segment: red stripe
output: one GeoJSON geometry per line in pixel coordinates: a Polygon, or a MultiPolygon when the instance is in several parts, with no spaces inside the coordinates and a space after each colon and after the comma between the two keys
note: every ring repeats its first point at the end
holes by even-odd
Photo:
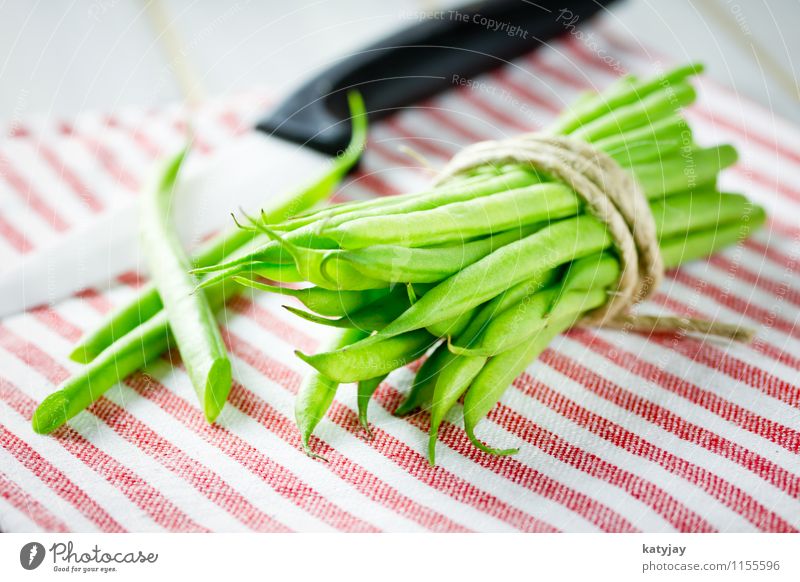
{"type": "Polygon", "coordinates": [[[47,532],[58,533],[65,533],[70,530],[63,521],[51,513],[47,508],[25,491],[5,474],[0,471],[0,499],[4,500],[23,514],[40,527],[47,532]]]}
{"type": "Polygon", "coordinates": [[[376,532],[377,528],[358,518],[325,499],[320,493],[299,479],[296,475],[262,453],[250,443],[223,427],[210,425],[198,409],[173,393],[165,386],[156,381],[152,377],[137,373],[130,377],[126,382],[133,390],[156,404],[168,414],[240,464],[281,495],[291,501],[299,507],[335,528],[347,531],[376,532]]]}
{"type": "Polygon", "coordinates": [[[48,164],[54,173],[64,180],[85,206],[95,213],[101,212],[104,208],[104,204],[97,196],[80,178],[73,170],[66,166],[63,160],[57,155],[55,151],[48,146],[44,142],[38,141],[36,147],[37,151],[48,164]]]}
{"type": "Polygon", "coordinates": [[[488,113],[492,118],[510,128],[524,132],[534,130],[534,125],[523,123],[518,117],[509,114],[503,109],[497,108],[487,99],[477,96],[478,90],[465,87],[459,89],[457,93],[458,96],[478,109],[488,113]]]}
{"type": "MultiPolygon", "coordinates": [[[[251,446],[222,428],[210,426],[199,411],[188,405],[184,400],[177,398],[172,401],[166,400],[167,389],[158,383],[155,379],[137,374],[125,380],[126,384],[141,394],[147,392],[149,398],[212,444],[239,462],[280,493],[296,503],[298,499],[313,502],[308,506],[300,505],[305,509],[311,509],[313,513],[319,511],[318,516],[333,526],[353,531],[376,531],[375,529],[334,506],[330,505],[312,489],[301,482],[297,477],[280,465],[272,461],[251,446]],[[148,387],[158,386],[163,389],[154,395],[148,387]],[[241,454],[249,448],[248,456],[241,454]]],[[[267,523],[266,531],[284,530],[280,524],[267,523]]],[[[258,529],[263,529],[264,524],[259,524],[258,529]]],[[[109,420],[103,417],[110,426],[109,420]]]]}
{"type": "MultiPolygon", "coordinates": [[[[137,474],[97,447],[72,428],[65,426],[56,432],[54,442],[58,442],[69,452],[106,480],[146,513],[158,524],[171,531],[196,532],[208,530],[195,522],[176,506],[137,474]]],[[[0,377],[0,398],[25,419],[30,420],[37,405],[33,400],[9,382],[0,377]]]]}
{"type": "MultiPolygon", "coordinates": [[[[557,481],[512,457],[494,457],[477,450],[469,440],[461,427],[449,422],[443,422],[440,428],[439,437],[440,441],[454,451],[478,465],[502,476],[508,480],[529,490],[536,494],[562,505],[607,532],[635,532],[639,530],[624,517],[612,509],[584,494],[557,481]]],[[[405,396],[384,382],[374,396],[375,400],[388,412],[393,413],[405,396]]],[[[424,433],[429,432],[430,418],[428,412],[420,412],[407,418],[408,422],[424,433]]]]}
{"type": "Polygon", "coordinates": [[[21,439],[0,424],[0,445],[16,458],[18,462],[32,472],[46,485],[67,502],[72,505],[90,521],[97,525],[100,530],[106,532],[122,532],[126,530],[85,492],[62,472],[48,461],[21,439]]]}
{"type": "Polygon", "coordinates": [[[48,327],[56,331],[59,335],[72,342],[76,342],[82,335],[82,330],[62,317],[57,311],[47,306],[40,306],[28,311],[28,314],[32,316],[48,327]]]}
{"type": "Polygon", "coordinates": [[[422,150],[432,157],[436,158],[440,161],[445,161],[450,159],[455,152],[457,148],[455,144],[449,143],[440,138],[432,137],[423,137],[407,129],[397,116],[395,116],[384,121],[384,126],[403,138],[408,142],[410,142],[410,146],[422,150]]]}
{"type": "MultiPolygon", "coordinates": [[[[681,437],[735,462],[794,497],[800,492],[800,478],[776,466],[767,459],[710,431],[692,424],[668,410],[624,390],[610,381],[562,356],[549,351],[542,357],[543,361],[623,408],[634,411],[645,419],[681,437]]],[[[569,331],[567,335],[619,366],[639,376],[645,381],[659,385],[666,390],[710,411],[731,423],[760,436],[796,454],[799,448],[800,433],[790,428],[769,420],[719,397],[709,390],[704,390],[636,357],[618,346],[608,343],[587,329],[576,328],[569,331]]]]}
{"type": "MultiPolygon", "coordinates": [[[[773,178],[751,167],[745,167],[737,166],[733,168],[736,173],[748,180],[760,184],[765,187],[783,194],[787,198],[796,202],[800,202],[800,190],[791,187],[776,177],[773,178]]],[[[586,51],[584,47],[573,39],[566,41],[566,46],[570,49],[572,53],[584,62],[598,70],[603,69],[608,69],[608,65],[600,60],[593,54],[586,51]]],[[[727,126],[746,139],[751,138],[747,130],[730,122],[727,126]]],[[[611,76],[616,77],[617,73],[614,70],[610,71],[611,76]]],[[[711,121],[716,119],[713,115],[711,121]]],[[[776,148],[772,148],[773,153],[776,148]]]]}
{"type": "MultiPolygon", "coordinates": [[[[671,341],[669,337],[656,334],[649,337],[654,341],[669,341],[669,347],[718,371],[726,374],[735,380],[746,383],[772,397],[784,401],[792,407],[797,400],[797,388],[770,374],[765,370],[755,367],[715,347],[709,342],[701,342],[687,336],[683,338],[681,343],[671,341]]],[[[787,366],[800,370],[800,360],[757,337],[746,347],[787,366]]],[[[689,307],[669,297],[662,292],[650,297],[650,300],[686,317],[703,317],[708,319],[710,315],[689,307]]]]}
{"type": "Polygon", "coordinates": [[[484,138],[471,130],[465,125],[461,123],[456,119],[451,119],[448,114],[455,114],[463,117],[463,113],[444,109],[431,105],[422,108],[427,115],[439,122],[439,124],[445,127],[452,133],[461,137],[466,142],[459,144],[462,148],[475,142],[482,141],[484,138]]]}
{"type": "MultiPolygon", "coordinates": [[[[800,339],[800,330],[796,321],[792,322],[782,318],[774,311],[754,305],[724,290],[707,280],[701,280],[682,270],[670,272],[669,278],[679,282],[714,299],[718,303],[744,316],[755,320],[768,328],[775,328],[795,338],[800,339]]],[[[796,317],[800,317],[800,312],[796,312],[796,317]]]]}
{"type": "Polygon", "coordinates": [[[492,73],[492,77],[502,84],[506,88],[516,95],[528,104],[532,104],[552,114],[558,114],[560,111],[560,107],[527,86],[513,78],[510,70],[504,68],[496,70],[492,73]]]}
{"type": "Polygon", "coordinates": [[[786,255],[774,247],[768,246],[750,237],[743,243],[754,252],[768,259],[777,265],[793,273],[796,272],[800,263],[800,258],[793,255],[786,255]]]}
{"type": "Polygon", "coordinates": [[[723,504],[729,507],[762,530],[777,532],[785,532],[796,531],[794,527],[779,516],[753,499],[738,487],[707,470],[654,445],[636,434],[584,408],[554,391],[549,387],[535,380],[526,373],[515,381],[515,385],[520,391],[562,415],[566,418],[622,449],[659,465],[671,473],[675,474],[700,487],[723,504]]]}
{"type": "MultiPolygon", "coordinates": [[[[532,489],[536,493],[552,499],[583,515],[601,528],[608,527],[615,531],[633,531],[634,526],[618,515],[602,505],[594,505],[591,500],[536,471],[523,465],[514,459],[506,458],[501,460],[491,459],[474,448],[462,432],[454,427],[446,429],[443,426],[441,437],[449,446],[468,459],[497,473],[513,482],[532,489]]],[[[275,318],[265,309],[260,324],[264,329],[274,333],[277,328],[269,321],[275,318]]],[[[385,400],[381,403],[391,413],[400,401],[393,403],[385,400]]],[[[427,427],[419,424],[419,418],[415,417],[410,421],[421,430],[427,431],[427,427]]],[[[309,342],[315,341],[308,337],[309,342]]]]}
{"type": "Polygon", "coordinates": [[[756,273],[750,270],[740,261],[735,263],[729,260],[723,255],[718,254],[708,258],[708,262],[723,271],[737,279],[745,281],[764,290],[774,296],[775,300],[779,302],[786,300],[800,308],[800,290],[794,288],[786,281],[776,281],[761,273],[756,273]]]}
{"type": "Polygon", "coordinates": [[[28,253],[34,249],[34,247],[25,235],[13,225],[6,220],[4,216],[0,213],[0,235],[15,249],[22,254],[28,253]]]}
{"type": "MultiPolygon", "coordinates": [[[[144,134],[140,127],[136,126],[129,129],[129,134],[133,139],[147,154],[150,158],[157,158],[163,155],[162,149],[151,140],[148,136],[144,134]]],[[[105,125],[110,128],[121,129],[121,125],[119,119],[112,115],[107,115],[105,118],[105,125]]]]}
{"type": "MultiPolygon", "coordinates": [[[[88,409],[122,437],[196,488],[203,495],[249,527],[261,531],[287,531],[286,527],[259,510],[218,475],[163,438],[119,406],[102,397],[88,409]]],[[[69,375],[68,371],[39,347],[26,341],[0,326],[0,345],[43,375],[54,384],[58,384],[69,375]]]]}
{"type": "MultiPolygon", "coordinates": [[[[525,531],[554,531],[553,527],[522,511],[507,505],[487,492],[483,491],[440,466],[431,467],[426,458],[400,440],[379,429],[373,429],[375,438],[368,442],[371,447],[424,483],[452,497],[457,501],[471,506],[525,531]]],[[[230,352],[271,381],[281,385],[294,395],[300,382],[299,374],[233,334],[229,330],[224,332],[230,352]]],[[[360,429],[355,413],[334,400],[328,415],[330,419],[346,430],[358,434],[360,429]]],[[[318,446],[317,438],[314,445],[318,446]]]]}
{"type": "MultiPolygon", "coordinates": [[[[125,166],[119,161],[117,156],[111,148],[107,146],[99,140],[93,137],[85,135],[81,135],[77,138],[93,156],[99,161],[101,165],[114,180],[125,188],[132,192],[138,192],[139,188],[139,180],[127,170],[125,166]]],[[[70,135],[75,130],[70,129],[70,135]]]]}
{"type": "Polygon", "coordinates": [[[38,215],[55,230],[59,232],[63,232],[69,229],[70,225],[67,221],[60,217],[55,208],[51,207],[48,203],[32,186],[23,176],[16,171],[8,161],[6,161],[0,173],[21,199],[38,215]]]}
{"type": "MultiPolygon", "coordinates": [[[[397,490],[323,441],[317,440],[314,446],[316,452],[324,456],[328,461],[325,465],[334,475],[355,488],[361,493],[374,501],[430,530],[452,532],[467,531],[465,527],[451,520],[443,514],[418,503],[397,490]]],[[[299,435],[296,426],[265,401],[240,384],[235,383],[229,397],[228,403],[235,407],[286,442],[296,447],[300,447],[299,435]]]]}
{"type": "Polygon", "coordinates": [[[579,470],[621,489],[635,499],[650,507],[681,532],[712,532],[716,529],[701,516],[690,509],[657,485],[617,466],[564,440],[557,434],[543,428],[528,418],[518,413],[500,402],[490,413],[487,418],[547,454],[574,467],[579,470]]]}

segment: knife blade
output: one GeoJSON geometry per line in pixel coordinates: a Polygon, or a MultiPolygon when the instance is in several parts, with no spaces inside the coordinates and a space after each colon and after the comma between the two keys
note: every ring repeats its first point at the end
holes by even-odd
{"type": "MultiPolygon", "coordinates": [[[[370,119],[378,119],[453,86],[453,79],[469,78],[501,65],[568,30],[560,15],[568,9],[570,27],[599,11],[609,1],[579,0],[545,0],[535,3],[518,0],[489,0],[431,16],[362,50],[343,57],[298,88],[251,131],[201,163],[189,163],[180,178],[173,214],[180,237],[188,247],[230,222],[230,213],[241,208],[254,213],[266,199],[275,204],[275,197],[291,195],[298,180],[304,183],[325,171],[332,158],[345,148],[351,136],[345,92],[357,88],[364,97],[370,119]],[[512,25],[520,32],[512,36],[506,33],[512,25]]],[[[132,269],[145,271],[139,248],[136,203],[113,208],[87,226],[75,228],[47,248],[40,249],[0,276],[0,318],[42,304],[51,304],[87,287],[109,288],[115,284],[115,276],[132,269]]]]}

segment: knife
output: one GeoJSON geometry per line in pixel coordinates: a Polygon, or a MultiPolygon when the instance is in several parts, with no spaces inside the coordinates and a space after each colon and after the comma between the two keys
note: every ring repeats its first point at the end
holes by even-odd
{"type": "MultiPolygon", "coordinates": [[[[346,92],[357,88],[364,97],[370,120],[377,119],[452,87],[452,78],[469,78],[504,64],[574,27],[575,23],[589,18],[610,1],[589,0],[488,0],[436,13],[360,51],[345,56],[298,88],[249,132],[210,157],[187,164],[176,193],[173,212],[180,237],[188,246],[229,223],[230,213],[241,208],[253,212],[269,197],[291,195],[298,179],[303,182],[325,171],[333,156],[345,149],[350,138],[346,92]]],[[[0,275],[0,318],[42,304],[51,304],[78,291],[92,286],[106,288],[114,285],[114,276],[131,269],[145,271],[139,248],[136,201],[109,210],[90,224],[75,229],[0,275]]]]}

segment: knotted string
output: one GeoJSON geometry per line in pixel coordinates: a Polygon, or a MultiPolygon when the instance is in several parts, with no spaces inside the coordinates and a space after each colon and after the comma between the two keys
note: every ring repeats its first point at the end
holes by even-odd
{"type": "Polygon", "coordinates": [[[531,133],[499,141],[483,141],[464,148],[449,161],[434,180],[437,184],[462,173],[487,164],[521,163],[530,165],[570,186],[586,203],[588,212],[606,225],[615,245],[620,262],[621,272],[617,288],[602,307],[590,312],[583,318],[582,323],[602,327],[631,330],[648,333],[669,331],[685,333],[700,333],[738,341],[752,341],[754,330],[721,322],[684,317],[639,315],[631,313],[631,308],[652,294],[664,278],[664,270],[655,223],[648,201],[635,179],[612,158],[583,141],[561,136],[531,133]]]}

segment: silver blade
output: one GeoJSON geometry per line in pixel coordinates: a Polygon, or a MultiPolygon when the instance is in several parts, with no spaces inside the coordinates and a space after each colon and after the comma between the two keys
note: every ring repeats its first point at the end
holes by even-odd
{"type": "MultiPolygon", "coordinates": [[[[232,224],[230,213],[242,208],[255,213],[264,205],[292,194],[296,188],[328,169],[331,159],[314,151],[253,131],[207,159],[190,160],[180,178],[173,208],[174,221],[181,238],[187,246],[192,246],[212,232],[232,224]]],[[[139,248],[137,203],[133,202],[105,213],[95,221],[68,233],[49,247],[41,249],[0,276],[0,317],[43,304],[50,304],[88,287],[106,288],[113,285],[115,276],[132,269],[145,270],[139,248]]]]}

